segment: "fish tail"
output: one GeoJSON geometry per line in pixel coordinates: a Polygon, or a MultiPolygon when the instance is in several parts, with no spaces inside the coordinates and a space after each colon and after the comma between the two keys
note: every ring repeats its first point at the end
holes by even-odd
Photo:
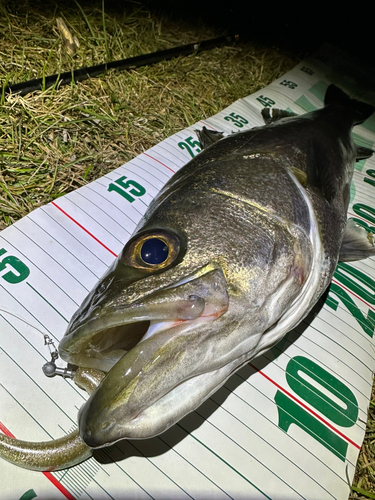
{"type": "Polygon", "coordinates": [[[328,86],[325,96],[325,100],[324,102],[325,106],[336,105],[340,105],[346,108],[346,112],[351,111],[352,116],[354,124],[358,124],[362,123],[372,115],[375,111],[375,107],[367,103],[354,99],[350,98],[345,92],[335,85],[333,84],[328,86]]]}

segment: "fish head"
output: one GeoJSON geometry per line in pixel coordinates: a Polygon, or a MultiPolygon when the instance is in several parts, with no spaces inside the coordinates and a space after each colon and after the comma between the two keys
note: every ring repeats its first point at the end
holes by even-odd
{"type": "Polygon", "coordinates": [[[310,265],[310,250],[308,238],[302,237],[292,228],[253,209],[251,215],[243,203],[219,199],[215,193],[209,204],[204,196],[201,201],[195,196],[170,196],[142,222],[140,230],[134,235],[73,317],[59,347],[60,357],[75,365],[94,368],[107,372],[104,379],[79,412],[79,428],[82,439],[92,448],[105,446],[125,438],[149,438],[161,433],[197,407],[223,384],[230,375],[258,352],[258,346],[265,333],[281,316],[299,292],[308,274],[310,265]]]}

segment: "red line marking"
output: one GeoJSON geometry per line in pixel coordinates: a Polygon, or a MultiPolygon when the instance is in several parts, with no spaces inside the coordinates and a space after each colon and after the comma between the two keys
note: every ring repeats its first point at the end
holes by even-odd
{"type": "Polygon", "coordinates": [[[202,120],[199,121],[202,123],[203,123],[203,125],[208,127],[215,131],[216,131],[216,129],[207,123],[202,120]]]}
{"type": "Polygon", "coordinates": [[[276,382],[267,375],[262,371],[257,369],[253,364],[249,363],[249,365],[279,389],[283,392],[289,397],[296,402],[301,406],[308,411],[315,417],[322,422],[328,427],[339,435],[355,447],[360,450],[362,446],[360,446],[328,422],[322,417],[309,407],[276,382]]]}
{"type": "Polygon", "coordinates": [[[373,224],[368,220],[367,220],[363,217],[356,214],[354,214],[348,211],[347,214],[351,216],[359,219],[367,223],[368,225],[368,223],[373,224]]]}
{"type": "Polygon", "coordinates": [[[349,293],[351,294],[359,300],[363,302],[366,306],[375,311],[375,308],[369,305],[365,300],[361,298],[349,289],[336,280],[337,279],[332,278],[332,282],[333,282],[349,293]]]}
{"type": "Polygon", "coordinates": [[[15,436],[6,428],[2,422],[0,422],[0,430],[7,436],[13,438],[15,438],[15,436]]]}
{"type": "Polygon", "coordinates": [[[160,161],[150,155],[146,153],[142,153],[147,156],[151,159],[157,162],[169,170],[173,173],[174,173],[176,172],[169,167],[160,161]]]}
{"type": "MultiPolygon", "coordinates": [[[[353,176],[355,174],[362,176],[363,177],[365,177],[366,175],[370,175],[362,172],[364,171],[359,171],[355,169],[354,172],[353,176]]],[[[369,178],[371,177],[366,177],[369,178]]]]}
{"type": "MultiPolygon", "coordinates": [[[[50,472],[41,472],[68,500],[76,500],[74,496],[53,476],[50,472]]],[[[7,436],[12,438],[16,438],[15,437],[5,425],[1,422],[0,423],[0,430],[7,436]]]]}
{"type": "Polygon", "coordinates": [[[49,479],[52,484],[69,500],[76,500],[76,499],[57,479],[53,477],[51,473],[47,472],[43,472],[44,476],[48,479],[49,479]]]}
{"type": "Polygon", "coordinates": [[[77,225],[90,236],[103,247],[113,255],[117,258],[117,254],[115,253],[104,244],[97,238],[85,228],[77,221],[66,212],[54,202],[51,202],[51,204],[61,211],[61,212],[77,225]]]}

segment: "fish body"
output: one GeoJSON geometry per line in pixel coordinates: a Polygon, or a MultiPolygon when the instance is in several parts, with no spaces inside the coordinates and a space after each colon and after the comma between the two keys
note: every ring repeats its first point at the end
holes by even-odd
{"type": "Polygon", "coordinates": [[[267,125],[223,138],[203,130],[200,134],[201,143],[212,143],[173,176],[154,200],[121,253],[74,315],[59,346],[60,357],[79,368],[103,371],[106,375],[80,411],[78,421],[80,436],[89,448],[106,446],[125,438],[147,438],[160,434],[197,407],[222,385],[232,374],[251,359],[267,351],[306,316],[328,286],[340,255],[345,255],[345,260],[364,258],[375,253],[365,231],[346,222],[351,180],[356,159],[370,156],[372,152],[354,145],[351,133],[353,126],[362,122],[374,112],[373,106],[351,99],[333,84],[327,90],[324,108],[299,116],[282,111],[262,112],[267,125]]]}
{"type": "Polygon", "coordinates": [[[351,137],[351,128],[373,112],[373,107],[349,99],[340,89],[332,86],[328,89],[324,108],[298,117],[283,113],[275,119],[265,113],[266,125],[216,141],[172,177],[153,202],[138,226],[135,234],[72,320],[60,345],[60,356],[70,363],[109,371],[106,378],[80,411],[79,424],[82,438],[90,447],[100,447],[124,438],[147,438],[161,433],[199,405],[223,384],[230,375],[250,359],[265,352],[305,317],[329,284],[338,260],[345,229],[350,186],[357,149],[351,137]],[[167,248],[168,257],[149,262],[141,256],[143,245],[149,245],[151,254],[158,243],[167,248]]]}

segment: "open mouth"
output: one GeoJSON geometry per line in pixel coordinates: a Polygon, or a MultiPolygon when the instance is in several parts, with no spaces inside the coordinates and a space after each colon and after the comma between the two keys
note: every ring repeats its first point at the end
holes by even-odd
{"type": "MultiPolygon", "coordinates": [[[[221,316],[228,306],[228,298],[225,279],[221,270],[208,267],[200,271],[198,276],[191,276],[186,278],[124,306],[107,306],[105,302],[101,307],[97,307],[98,297],[93,295],[89,304],[85,303],[83,313],[74,316],[59,346],[60,356],[66,361],[77,366],[94,368],[107,372],[111,369],[118,360],[140,343],[166,330],[184,324],[188,325],[191,320],[211,321],[221,316]]],[[[106,291],[98,298],[102,301],[106,291]]]]}
{"type": "Polygon", "coordinates": [[[150,325],[150,321],[140,321],[142,322],[118,325],[96,333],[87,344],[85,351],[87,361],[86,366],[99,369],[107,373],[118,360],[137,345],[147,333],[150,325]]]}
{"type": "Polygon", "coordinates": [[[81,437],[91,447],[105,446],[123,438],[139,438],[150,437],[162,432],[203,401],[212,386],[217,386],[216,377],[207,362],[205,349],[199,347],[212,333],[211,324],[227,311],[229,303],[226,281],[221,269],[210,269],[205,274],[172,287],[167,287],[148,296],[144,299],[106,315],[95,312],[95,318],[86,318],[82,324],[75,323],[73,332],[69,330],[59,346],[62,358],[81,367],[95,368],[108,373],[105,378],[80,411],[79,424],[81,437]],[[205,381],[197,388],[198,379],[203,377],[205,381]]]}

